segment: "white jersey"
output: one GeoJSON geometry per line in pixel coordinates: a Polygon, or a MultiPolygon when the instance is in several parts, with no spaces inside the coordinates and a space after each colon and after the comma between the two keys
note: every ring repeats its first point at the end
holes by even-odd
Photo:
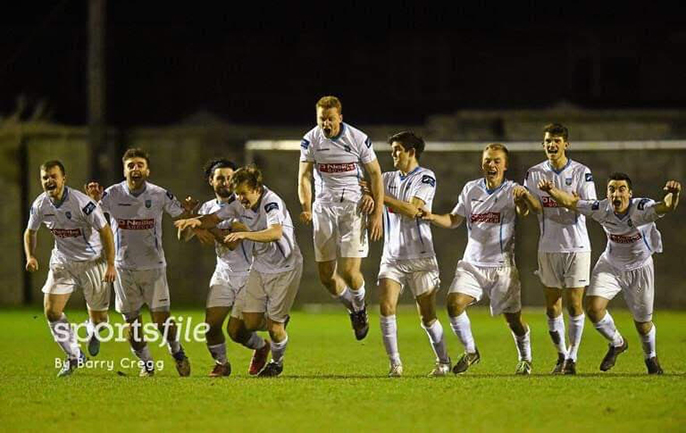
{"type": "Polygon", "coordinates": [[[361,199],[362,193],[359,181],[364,178],[364,164],[370,163],[376,159],[371,140],[361,131],[345,123],[341,123],[339,135],[328,139],[319,125],[306,133],[301,142],[300,162],[313,162],[314,178],[315,200],[324,203],[349,201],[357,202],[361,199]]]}
{"type": "Polygon", "coordinates": [[[513,190],[517,183],[505,179],[501,185],[493,190],[488,189],[484,178],[470,181],[464,186],[459,196],[457,204],[451,212],[452,215],[459,215],[465,218],[465,222],[468,230],[468,240],[463,257],[464,261],[478,266],[489,267],[514,266],[514,241],[516,214],[513,194],[513,190]]]}
{"type": "MultiPolygon", "coordinates": [[[[215,250],[217,257],[217,267],[228,269],[231,273],[248,273],[251,267],[252,261],[252,252],[253,242],[244,240],[240,242],[238,247],[233,251],[218,242],[215,242],[215,250]]],[[[222,203],[215,199],[203,203],[197,213],[201,215],[211,214],[226,206],[235,200],[235,196],[232,195],[227,202],[222,203]]],[[[221,229],[230,229],[232,220],[224,220],[216,226],[221,229]]]]}
{"type": "Polygon", "coordinates": [[[253,242],[253,269],[261,273],[280,273],[297,268],[297,264],[303,260],[295,238],[294,228],[291,217],[282,199],[265,186],[256,211],[246,208],[237,200],[219,209],[215,214],[222,220],[234,218],[246,225],[250,231],[259,231],[268,229],[271,225],[278,224],[282,226],[283,231],[282,236],[278,241],[268,242],[253,242]]]}
{"type": "Polygon", "coordinates": [[[655,201],[645,198],[633,198],[626,213],[622,215],[616,214],[610,202],[606,199],[601,201],[579,200],[576,207],[579,212],[592,218],[601,224],[607,235],[607,244],[602,256],[614,267],[623,271],[637,269],[644,265],[650,258],[653,253],[662,253],[661,235],[654,222],[662,216],[655,212],[655,201]]]}
{"type": "MultiPolygon", "coordinates": [[[[398,259],[403,260],[407,259],[431,257],[435,256],[430,225],[429,221],[422,221],[418,219],[412,219],[394,212],[390,207],[384,207],[384,246],[382,259],[398,259]]],[[[418,166],[404,177],[400,171],[396,171],[383,173],[383,181],[385,193],[400,201],[410,202],[414,196],[424,201],[426,210],[431,210],[436,188],[436,177],[432,171],[418,166]]]]}
{"type": "Polygon", "coordinates": [[[180,215],[185,211],[174,195],[160,187],[149,182],[145,183],[143,191],[135,195],[130,192],[127,183],[124,181],[106,188],[100,203],[104,212],[109,214],[115,238],[116,258],[115,264],[117,268],[134,270],[146,270],[166,267],[166,263],[162,243],[162,219],[164,211],[174,218],[180,215]]]}
{"type": "Polygon", "coordinates": [[[101,255],[102,247],[98,231],[108,224],[101,208],[85,194],[65,186],[62,201],[56,204],[51,201],[47,193],[40,194],[32,204],[28,225],[28,230],[37,231],[42,223],[52,232],[55,241],[50,260],[50,265],[62,265],[75,261],[90,261],[98,259],[101,255]]]}
{"type": "Polygon", "coordinates": [[[539,252],[591,252],[591,247],[584,216],[558,205],[549,195],[538,188],[538,182],[542,180],[550,180],[555,187],[568,193],[576,193],[581,199],[590,200],[596,200],[596,192],[590,168],[568,158],[568,163],[561,170],[555,170],[547,160],[532,167],[527,172],[524,185],[530,192],[540,200],[543,210],[538,216],[540,231],[540,235],[538,247],[539,252]]]}

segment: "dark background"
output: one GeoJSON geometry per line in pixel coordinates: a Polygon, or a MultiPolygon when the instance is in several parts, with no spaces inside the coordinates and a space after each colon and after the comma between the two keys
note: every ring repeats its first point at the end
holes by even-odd
{"type": "MultiPolygon", "coordinates": [[[[107,119],[114,126],[162,125],[178,122],[202,109],[235,123],[310,124],[315,100],[323,94],[338,94],[354,123],[422,123],[427,115],[464,109],[545,108],[560,101],[585,108],[672,108],[686,106],[686,31],[683,8],[664,9],[654,5],[583,8],[517,2],[526,6],[445,6],[429,2],[420,4],[405,2],[376,6],[366,2],[326,2],[307,7],[277,3],[253,7],[230,2],[224,5],[171,5],[160,2],[108,1],[107,12],[107,119]]],[[[87,0],[17,4],[0,16],[0,117],[16,110],[20,94],[30,107],[46,102],[46,116],[57,122],[78,125],[86,124],[87,0]]]]}

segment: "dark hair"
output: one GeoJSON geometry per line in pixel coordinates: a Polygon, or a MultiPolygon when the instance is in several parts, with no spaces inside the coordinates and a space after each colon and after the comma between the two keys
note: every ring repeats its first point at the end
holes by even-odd
{"type": "Polygon", "coordinates": [[[425,143],[423,139],[411,131],[403,131],[398,133],[397,133],[388,138],[388,143],[392,145],[393,142],[397,142],[401,144],[403,148],[407,151],[411,149],[415,149],[415,156],[418,161],[421,154],[425,148],[425,143]]]}
{"type": "Polygon", "coordinates": [[[57,160],[50,160],[45,162],[40,166],[40,170],[45,171],[46,171],[52,168],[57,167],[60,169],[61,173],[63,176],[66,174],[64,166],[61,161],[57,160]]]}
{"type": "Polygon", "coordinates": [[[608,183],[613,180],[622,181],[626,181],[627,184],[629,188],[629,190],[632,190],[632,182],[630,178],[627,174],[620,172],[613,172],[608,178],[608,183]]]}
{"type": "Polygon", "coordinates": [[[235,172],[234,172],[231,178],[231,188],[235,191],[240,184],[247,183],[247,185],[250,189],[254,190],[262,187],[262,174],[260,170],[254,165],[248,165],[250,166],[242,167],[235,172]]]}
{"type": "Polygon", "coordinates": [[[504,153],[506,158],[506,162],[509,162],[509,151],[505,145],[498,143],[491,143],[486,146],[483,151],[484,152],[488,150],[493,150],[500,151],[504,153]]]}
{"type": "Polygon", "coordinates": [[[548,133],[552,136],[562,137],[565,142],[567,142],[569,133],[568,128],[558,123],[551,123],[546,125],[543,130],[544,134],[548,133]]]}
{"type": "Polygon", "coordinates": [[[126,160],[134,158],[142,158],[146,160],[146,164],[149,168],[150,165],[149,156],[147,152],[139,148],[128,148],[121,159],[124,164],[126,160]]]}
{"type": "Polygon", "coordinates": [[[211,178],[214,174],[214,170],[222,168],[229,168],[236,172],[237,168],[237,165],[231,161],[225,158],[216,158],[208,161],[203,168],[204,172],[205,178],[211,178]]]}

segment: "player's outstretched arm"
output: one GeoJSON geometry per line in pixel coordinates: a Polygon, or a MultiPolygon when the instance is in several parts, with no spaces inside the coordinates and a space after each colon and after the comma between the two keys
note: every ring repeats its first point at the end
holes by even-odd
{"type": "Polygon", "coordinates": [[[573,195],[554,187],[553,183],[548,180],[541,180],[538,185],[539,189],[545,192],[549,195],[561,206],[572,210],[576,210],[576,206],[580,198],[576,195],[573,195]]]}
{"type": "Polygon", "coordinates": [[[389,207],[393,209],[395,212],[412,219],[419,217],[423,215],[422,209],[424,205],[424,201],[416,197],[413,197],[410,202],[401,201],[385,193],[384,198],[384,204],[389,207]]]}
{"type": "Polygon", "coordinates": [[[312,184],[313,162],[305,162],[301,161],[299,165],[298,184],[298,195],[302,210],[300,217],[301,223],[310,224],[312,219],[312,212],[311,208],[312,204],[312,184]]]}
{"type": "Polygon", "coordinates": [[[383,233],[382,224],[382,219],[384,199],[384,190],[382,173],[377,159],[374,160],[365,164],[365,168],[370,178],[371,190],[374,201],[374,209],[371,214],[369,220],[369,227],[370,237],[372,241],[380,240],[383,233]]]}
{"type": "Polygon", "coordinates": [[[679,200],[681,188],[681,184],[677,181],[671,180],[668,181],[663,189],[666,193],[662,201],[656,204],[655,208],[655,212],[659,214],[665,214],[673,211],[677,208],[679,200]]]}
{"type": "Polygon", "coordinates": [[[421,218],[426,221],[430,221],[434,225],[444,228],[451,229],[457,228],[463,221],[464,217],[460,216],[460,215],[448,213],[449,214],[434,214],[429,211],[425,209],[422,209],[423,216],[421,218]]]}
{"type": "Polygon", "coordinates": [[[179,219],[174,222],[174,224],[179,230],[183,230],[187,228],[197,228],[206,229],[214,227],[222,221],[215,212],[214,214],[209,214],[198,217],[183,219],[179,219]]]}
{"type": "Polygon", "coordinates": [[[264,230],[250,232],[250,231],[231,232],[224,239],[224,243],[233,243],[244,240],[249,240],[254,242],[267,243],[279,240],[283,234],[283,228],[281,224],[274,224],[264,230]]]}
{"type": "Polygon", "coordinates": [[[116,278],[116,274],[114,262],[115,260],[115,250],[113,234],[110,225],[108,224],[99,230],[99,234],[103,248],[103,252],[107,265],[106,271],[103,277],[103,282],[113,283],[116,278]]]}
{"type": "Polygon", "coordinates": [[[26,263],[25,267],[27,271],[32,272],[37,271],[39,267],[38,262],[35,256],[35,251],[37,243],[37,231],[31,230],[27,228],[24,233],[24,249],[26,257],[26,263]]]}
{"type": "Polygon", "coordinates": [[[541,211],[536,211],[536,206],[540,207],[540,203],[537,198],[533,197],[529,191],[524,187],[520,185],[516,185],[513,189],[513,194],[515,206],[516,211],[519,216],[523,217],[527,216],[531,212],[537,213],[541,211]]]}

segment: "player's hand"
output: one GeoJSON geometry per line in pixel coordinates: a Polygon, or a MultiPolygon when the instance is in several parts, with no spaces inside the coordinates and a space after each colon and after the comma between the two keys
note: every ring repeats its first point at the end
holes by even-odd
{"type": "Polygon", "coordinates": [[[36,258],[32,257],[27,259],[26,263],[26,267],[25,267],[28,272],[34,272],[38,270],[39,268],[38,262],[36,258]]]}
{"type": "Polygon", "coordinates": [[[377,241],[381,238],[383,234],[382,221],[382,217],[381,212],[375,212],[370,215],[369,218],[368,228],[370,233],[370,237],[372,241],[377,241]]]}
{"type": "Polygon", "coordinates": [[[553,183],[549,180],[543,180],[539,181],[537,186],[541,191],[548,192],[554,187],[553,183]]]}
{"type": "Polygon", "coordinates": [[[362,213],[367,214],[371,214],[374,210],[375,204],[374,200],[371,195],[365,194],[364,194],[361,199],[359,203],[359,208],[362,213]]]}
{"type": "Polygon", "coordinates": [[[528,192],[526,188],[520,185],[516,185],[513,189],[513,191],[514,201],[519,202],[520,202],[525,199],[526,196],[528,192]]]}
{"type": "Polygon", "coordinates": [[[424,209],[422,209],[423,214],[422,214],[421,218],[423,221],[427,221],[432,222],[435,220],[435,216],[431,211],[424,209]]]}
{"type": "Polygon", "coordinates": [[[199,204],[198,200],[195,199],[190,196],[187,196],[181,203],[182,206],[185,211],[190,214],[194,213],[199,204]]]}
{"type": "Polygon", "coordinates": [[[181,219],[174,222],[174,224],[179,230],[183,230],[187,228],[199,228],[202,224],[202,222],[197,218],[189,218],[187,219],[181,219]]]}
{"type": "Polygon", "coordinates": [[[307,225],[309,225],[312,221],[312,213],[308,211],[302,211],[299,217],[301,222],[307,225]]]}
{"type": "Polygon", "coordinates": [[[234,231],[235,232],[243,231],[247,232],[250,231],[249,227],[243,223],[239,221],[233,221],[231,224],[231,230],[226,232],[234,231]]]}
{"type": "Polygon", "coordinates": [[[363,195],[371,195],[371,191],[369,187],[369,183],[365,180],[363,179],[359,181],[359,184],[362,190],[363,195]]]}
{"type": "Polygon", "coordinates": [[[668,193],[671,193],[676,195],[680,194],[681,188],[681,184],[677,181],[671,180],[669,181],[668,181],[663,189],[665,191],[668,193]]]}
{"type": "Polygon", "coordinates": [[[205,229],[193,228],[193,232],[197,238],[202,244],[209,245],[213,245],[215,240],[214,236],[207,230],[205,229]]]}
{"type": "Polygon", "coordinates": [[[115,267],[112,265],[109,265],[108,263],[106,271],[103,277],[103,282],[109,283],[113,283],[116,279],[116,274],[115,267]]]}
{"type": "Polygon", "coordinates": [[[92,199],[97,202],[101,200],[104,191],[104,187],[97,182],[90,182],[84,185],[84,192],[92,199]]]}
{"type": "Polygon", "coordinates": [[[242,241],[247,236],[246,232],[233,232],[229,234],[224,238],[224,242],[228,244],[233,243],[240,241],[242,241]]]}

